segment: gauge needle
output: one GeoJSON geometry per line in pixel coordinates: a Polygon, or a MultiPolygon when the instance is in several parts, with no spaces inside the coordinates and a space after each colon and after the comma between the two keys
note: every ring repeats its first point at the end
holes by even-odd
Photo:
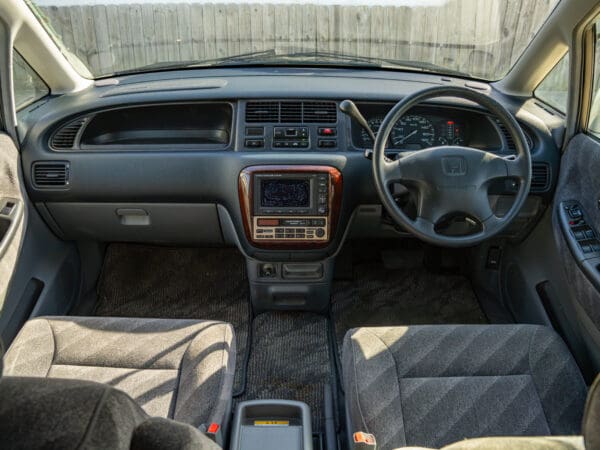
{"type": "Polygon", "coordinates": [[[402,138],[398,143],[399,144],[400,144],[404,143],[407,139],[416,134],[418,130],[413,130],[412,132],[402,138]]]}

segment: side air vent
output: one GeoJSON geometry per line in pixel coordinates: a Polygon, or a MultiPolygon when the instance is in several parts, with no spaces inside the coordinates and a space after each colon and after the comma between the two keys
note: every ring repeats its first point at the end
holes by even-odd
{"type": "Polygon", "coordinates": [[[305,123],[336,123],[337,119],[337,105],[333,102],[305,102],[303,106],[304,106],[303,118],[305,123]]]}
{"type": "Polygon", "coordinates": [[[40,188],[63,188],[69,185],[70,165],[68,162],[60,161],[54,162],[37,162],[33,163],[32,172],[32,177],[34,186],[40,188]]]}
{"type": "Polygon", "coordinates": [[[546,163],[541,163],[537,162],[532,164],[532,172],[531,191],[540,192],[544,192],[548,190],[550,186],[551,177],[550,174],[550,166],[546,163]]]}
{"type": "Polygon", "coordinates": [[[271,123],[269,122],[278,123],[279,121],[279,102],[248,102],[246,105],[246,122],[252,123],[253,122],[264,122],[271,123]]]}
{"type": "MultiPolygon", "coordinates": [[[[507,146],[509,151],[512,152],[516,151],[516,146],[512,136],[507,129],[503,123],[499,119],[494,119],[501,132],[504,137],[507,146]]],[[[529,149],[532,150],[533,148],[533,142],[531,137],[528,133],[523,130],[526,138],[529,149]]]]}
{"type": "Polygon", "coordinates": [[[65,149],[73,149],[76,143],[76,139],[78,134],[82,127],[86,123],[87,118],[81,118],[69,123],[58,130],[52,137],[50,141],[51,147],[62,150],[65,149]]]}
{"type": "Polygon", "coordinates": [[[246,123],[284,123],[295,124],[306,123],[335,124],[337,121],[337,107],[335,102],[297,101],[285,101],[281,102],[271,101],[262,101],[258,102],[248,102],[246,105],[246,123]]]}

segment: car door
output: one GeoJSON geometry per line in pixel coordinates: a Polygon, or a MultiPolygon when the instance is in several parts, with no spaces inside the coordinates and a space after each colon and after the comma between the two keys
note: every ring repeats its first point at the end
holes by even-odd
{"type": "Polygon", "coordinates": [[[11,305],[6,305],[7,294],[20,252],[26,222],[23,195],[21,188],[21,179],[19,163],[19,153],[13,140],[3,129],[0,133],[0,312],[8,314],[11,305]]]}
{"type": "Polygon", "coordinates": [[[581,122],[576,129],[579,130],[569,140],[563,151],[559,179],[553,205],[552,226],[555,242],[574,309],[579,330],[596,371],[600,368],[600,87],[597,82],[600,75],[600,41],[596,24],[590,31],[592,35],[589,40],[592,44],[588,51],[589,70],[583,70],[589,78],[581,87],[580,117],[581,122]]]}
{"type": "MultiPolygon", "coordinates": [[[[13,73],[7,71],[5,66],[0,79],[1,94],[0,99],[1,104],[0,125],[0,317],[7,318],[12,316],[17,305],[9,301],[9,289],[21,251],[24,234],[27,222],[20,163],[20,155],[16,143],[17,137],[15,124],[14,103],[15,99],[11,89],[11,80],[13,73]]],[[[12,56],[2,52],[0,58],[7,59],[12,56]]],[[[0,42],[4,40],[6,36],[2,35],[0,42]]],[[[21,92],[26,95],[25,89],[21,92]]]]}
{"type": "Polygon", "coordinates": [[[19,146],[27,137],[28,128],[32,122],[32,115],[50,93],[50,89],[16,49],[2,45],[5,37],[0,26],[0,98],[1,116],[0,141],[0,341],[7,347],[26,320],[34,316],[67,314],[82,290],[81,266],[78,248],[75,244],[63,241],[53,234],[38,212],[45,205],[32,205],[23,184],[23,172],[31,169],[23,167],[19,146]]]}

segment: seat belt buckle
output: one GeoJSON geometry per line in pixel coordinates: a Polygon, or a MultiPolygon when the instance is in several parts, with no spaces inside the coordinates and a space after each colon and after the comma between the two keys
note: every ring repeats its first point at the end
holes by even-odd
{"type": "Polygon", "coordinates": [[[353,450],[376,450],[377,445],[376,444],[376,440],[374,435],[369,433],[361,432],[360,431],[353,434],[353,450]]]}
{"type": "Polygon", "coordinates": [[[219,445],[222,446],[223,442],[222,434],[222,430],[220,424],[216,423],[211,423],[207,428],[205,432],[205,435],[214,442],[219,445]]]}

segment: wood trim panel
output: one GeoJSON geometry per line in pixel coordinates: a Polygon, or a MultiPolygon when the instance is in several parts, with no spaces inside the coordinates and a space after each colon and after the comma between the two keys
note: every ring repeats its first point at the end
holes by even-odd
{"type": "Polygon", "coordinates": [[[246,238],[254,247],[275,250],[297,250],[314,249],[327,247],[334,236],[338,224],[341,206],[343,186],[341,172],[333,166],[313,165],[260,165],[247,167],[240,172],[238,183],[238,194],[246,238]],[[296,240],[292,242],[279,240],[259,241],[254,240],[252,231],[254,214],[253,209],[253,175],[261,173],[272,173],[272,172],[288,174],[300,173],[328,173],[330,177],[328,215],[328,232],[329,240],[321,242],[296,240]]]}

